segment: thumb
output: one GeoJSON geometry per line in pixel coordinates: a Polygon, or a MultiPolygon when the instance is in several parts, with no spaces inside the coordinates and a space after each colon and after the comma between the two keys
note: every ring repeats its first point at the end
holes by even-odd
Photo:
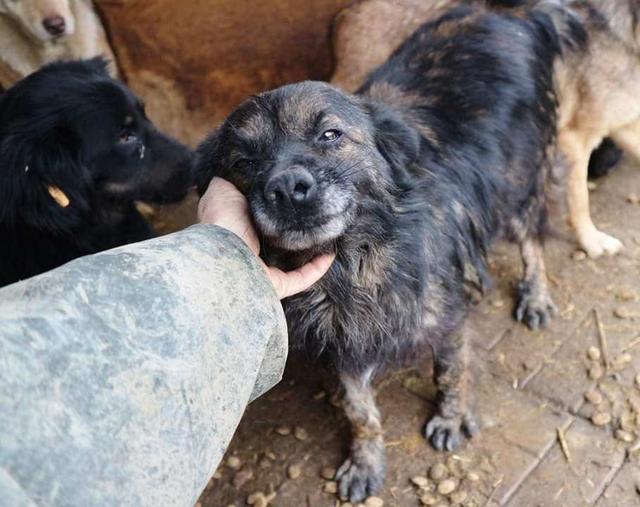
{"type": "Polygon", "coordinates": [[[321,278],[329,269],[335,257],[335,254],[325,254],[317,257],[308,263],[292,271],[286,272],[274,267],[267,267],[267,273],[273,284],[279,298],[282,299],[304,291],[310,287],[321,278]]]}

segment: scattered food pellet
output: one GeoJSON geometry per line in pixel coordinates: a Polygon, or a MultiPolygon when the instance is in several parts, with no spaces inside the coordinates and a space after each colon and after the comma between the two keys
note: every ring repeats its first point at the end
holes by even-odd
{"type": "Polygon", "coordinates": [[[587,186],[588,190],[593,191],[597,189],[598,185],[596,182],[592,181],[588,181],[587,184],[587,186]]]}
{"type": "Polygon", "coordinates": [[[253,478],[253,472],[250,468],[245,468],[245,469],[238,471],[235,475],[233,479],[233,484],[236,489],[240,489],[244,484],[253,478]]]}
{"type": "Polygon", "coordinates": [[[629,309],[622,307],[618,308],[616,308],[613,313],[615,317],[619,318],[620,319],[630,319],[634,317],[635,316],[633,312],[632,313],[629,309]]]}
{"type": "Polygon", "coordinates": [[[421,476],[411,477],[411,482],[416,486],[420,488],[429,486],[429,482],[427,478],[421,476]]]}
{"type": "Polygon", "coordinates": [[[585,260],[587,256],[585,252],[581,250],[576,250],[572,255],[573,260],[577,261],[581,261],[585,260]]]}
{"type": "Polygon", "coordinates": [[[278,435],[285,436],[291,434],[291,428],[287,426],[278,426],[275,430],[275,431],[278,435]]]}
{"type": "Polygon", "coordinates": [[[323,491],[330,494],[336,494],[337,492],[337,483],[334,481],[329,481],[324,484],[323,491]]]}
{"type": "Polygon", "coordinates": [[[300,477],[302,471],[300,466],[295,464],[294,465],[290,465],[287,470],[287,474],[289,478],[294,480],[300,477]]]}
{"type": "Polygon", "coordinates": [[[601,357],[601,352],[599,348],[594,346],[588,348],[587,352],[588,358],[594,361],[599,361],[601,357]]]}
{"type": "Polygon", "coordinates": [[[466,478],[470,481],[472,482],[476,482],[480,480],[480,476],[476,473],[474,472],[470,472],[467,476],[466,478]]]}
{"type": "Polygon", "coordinates": [[[317,393],[313,396],[314,401],[315,400],[321,400],[325,398],[326,397],[326,393],[325,391],[321,391],[317,393]]]}
{"type": "Polygon", "coordinates": [[[601,378],[603,374],[603,370],[601,365],[598,363],[593,363],[589,369],[589,378],[593,380],[597,380],[601,378]]]}
{"type": "Polygon", "coordinates": [[[640,202],[640,197],[639,195],[635,193],[632,193],[628,195],[626,201],[632,204],[639,204],[640,202]]]}
{"type": "Polygon", "coordinates": [[[294,437],[298,440],[303,441],[307,440],[308,436],[307,432],[304,428],[300,427],[296,427],[294,430],[294,437]]]}
{"type": "Polygon", "coordinates": [[[630,289],[627,288],[619,290],[616,294],[616,298],[621,301],[635,301],[639,298],[638,297],[637,293],[630,289]]]}
{"type": "Polygon", "coordinates": [[[435,505],[438,501],[438,497],[431,493],[427,493],[423,495],[422,495],[420,499],[421,504],[425,506],[430,506],[435,505]]]}
{"type": "Polygon", "coordinates": [[[456,489],[457,485],[456,481],[452,479],[446,479],[439,483],[437,489],[438,493],[445,496],[450,494],[456,489]]]}
{"type": "Polygon", "coordinates": [[[592,389],[585,394],[585,399],[590,403],[594,405],[598,405],[602,403],[603,399],[603,397],[601,393],[597,390],[596,389],[592,389]]]}
{"type": "Polygon", "coordinates": [[[335,477],[336,471],[334,468],[330,467],[325,467],[321,469],[320,475],[321,477],[327,480],[331,480],[335,477]]]}
{"type": "Polygon", "coordinates": [[[626,364],[631,362],[632,361],[632,357],[631,354],[627,353],[623,353],[620,357],[619,355],[619,359],[621,362],[626,364]]]}
{"type": "Polygon", "coordinates": [[[443,479],[448,474],[448,470],[445,465],[441,464],[442,463],[437,463],[432,466],[429,473],[430,478],[435,481],[439,481],[443,479]]]}
{"type": "Polygon", "coordinates": [[[603,426],[607,424],[612,421],[611,420],[612,418],[610,413],[604,412],[597,412],[593,414],[591,418],[592,422],[595,426],[603,426]]]}
{"type": "Polygon", "coordinates": [[[230,456],[227,460],[226,465],[230,468],[234,470],[238,470],[241,466],[242,464],[240,459],[236,456],[230,456]]]}
{"type": "Polygon", "coordinates": [[[365,507],[383,507],[384,503],[382,499],[378,497],[372,496],[373,497],[368,497],[364,503],[365,507]]]}
{"type": "Polygon", "coordinates": [[[268,501],[264,493],[260,492],[256,492],[251,494],[247,497],[247,501],[246,501],[248,505],[252,505],[255,507],[267,507],[268,501]]]}
{"type": "Polygon", "coordinates": [[[214,479],[218,479],[222,478],[222,473],[220,469],[217,469],[213,476],[214,479]]]}
{"type": "Polygon", "coordinates": [[[450,499],[453,504],[460,504],[464,502],[466,500],[467,496],[467,492],[464,490],[458,490],[460,491],[455,491],[450,495],[450,499]]]}
{"type": "Polygon", "coordinates": [[[634,436],[629,432],[622,429],[618,429],[615,434],[616,438],[624,442],[629,443],[633,442],[634,438],[634,436]]]}
{"type": "Polygon", "coordinates": [[[505,304],[503,300],[499,299],[492,301],[492,306],[495,308],[502,308],[504,305],[505,304]]]}

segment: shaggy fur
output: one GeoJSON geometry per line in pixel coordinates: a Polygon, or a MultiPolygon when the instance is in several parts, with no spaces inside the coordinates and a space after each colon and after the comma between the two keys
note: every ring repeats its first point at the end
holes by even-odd
{"type": "Polygon", "coordinates": [[[158,132],[146,117],[140,101],[123,85],[107,76],[104,60],[95,60],[52,64],[22,80],[0,98],[0,249],[0,287],[55,267],[76,257],[151,237],[153,230],[135,208],[134,201],[167,202],[180,200],[192,185],[191,161],[193,153],[184,146],[158,132]]]}
{"type": "Polygon", "coordinates": [[[480,6],[468,6],[448,11],[444,16],[421,27],[382,67],[376,70],[356,95],[351,95],[324,83],[308,82],[286,86],[249,99],[199,148],[198,169],[202,174],[201,190],[214,174],[232,181],[248,198],[254,220],[264,243],[262,252],[267,263],[286,269],[301,265],[320,252],[335,251],[338,256],[327,274],[312,289],[284,301],[292,343],[313,358],[324,358],[337,370],[345,390],[344,410],[354,429],[349,457],[337,473],[340,495],[356,503],[380,488],[384,479],[385,453],[380,414],[376,408],[371,383],[378,371],[430,349],[434,353],[438,409],[426,426],[425,435],[438,450],[453,450],[478,430],[472,411],[466,362],[464,321],[476,297],[488,286],[487,253],[493,241],[501,235],[520,244],[524,267],[515,314],[532,328],[545,325],[555,310],[547,286],[540,241],[546,220],[544,191],[554,156],[556,102],[552,79],[553,63],[559,52],[559,42],[548,14],[536,11],[520,17],[488,12],[480,6]]]}
{"type": "MultiPolygon", "coordinates": [[[[441,15],[448,9],[465,3],[486,4],[494,8],[512,9],[517,7],[530,8],[538,4],[541,0],[358,0],[342,10],[334,20],[332,42],[335,68],[330,82],[348,91],[354,91],[363,84],[369,74],[388,59],[392,52],[404,42],[420,25],[441,15]]],[[[608,173],[621,159],[622,152],[610,139],[606,139],[593,153],[589,163],[588,173],[590,178],[598,178],[608,173]]]]}
{"type": "Polygon", "coordinates": [[[110,62],[109,70],[113,76],[117,74],[114,56],[108,42],[102,25],[90,0],[0,0],[0,88],[6,88],[48,63],[63,59],[84,59],[99,56],[107,58],[110,62]]]}

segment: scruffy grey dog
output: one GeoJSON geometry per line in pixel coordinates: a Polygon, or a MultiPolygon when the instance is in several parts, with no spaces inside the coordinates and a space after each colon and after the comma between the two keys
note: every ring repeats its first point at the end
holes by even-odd
{"type": "Polygon", "coordinates": [[[422,27],[353,96],[324,83],[308,82],[287,86],[247,99],[199,149],[197,168],[202,192],[214,174],[230,180],[247,196],[255,224],[262,238],[265,262],[286,269],[296,267],[322,252],[336,251],[337,257],[329,272],[312,289],[284,301],[293,347],[304,349],[313,358],[325,358],[337,371],[345,390],[344,410],[352,425],[353,437],[349,456],[337,473],[340,495],[356,503],[381,487],[385,469],[385,450],[381,422],[371,385],[375,375],[387,367],[429,349],[434,353],[438,409],[426,426],[425,435],[438,450],[451,450],[478,430],[471,409],[463,324],[475,297],[488,285],[487,252],[493,240],[502,235],[520,244],[525,269],[514,314],[532,328],[546,325],[554,310],[547,286],[541,243],[546,214],[544,190],[555,147],[555,99],[552,75],[553,61],[559,53],[558,37],[548,14],[536,11],[516,16],[489,12],[477,5],[461,7],[422,27]]]}

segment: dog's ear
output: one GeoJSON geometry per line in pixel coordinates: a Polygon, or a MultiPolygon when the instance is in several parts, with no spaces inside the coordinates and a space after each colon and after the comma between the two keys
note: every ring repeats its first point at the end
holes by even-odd
{"type": "Polygon", "coordinates": [[[366,105],[374,128],[374,136],[377,149],[389,164],[393,171],[397,183],[403,183],[410,179],[408,167],[419,157],[421,142],[421,137],[419,132],[400,117],[400,115],[382,103],[369,101],[366,105]]]}
{"type": "Polygon", "coordinates": [[[217,161],[220,141],[220,129],[216,129],[197,147],[194,165],[194,177],[199,195],[203,195],[206,191],[210,182],[214,176],[223,176],[219,172],[217,161]]]}
{"type": "Polygon", "coordinates": [[[0,222],[15,223],[23,222],[39,229],[60,232],[67,232],[80,222],[90,208],[89,197],[91,182],[89,171],[81,161],[81,148],[77,139],[69,132],[60,128],[54,128],[44,136],[30,137],[24,131],[4,137],[0,143],[0,222]]]}

